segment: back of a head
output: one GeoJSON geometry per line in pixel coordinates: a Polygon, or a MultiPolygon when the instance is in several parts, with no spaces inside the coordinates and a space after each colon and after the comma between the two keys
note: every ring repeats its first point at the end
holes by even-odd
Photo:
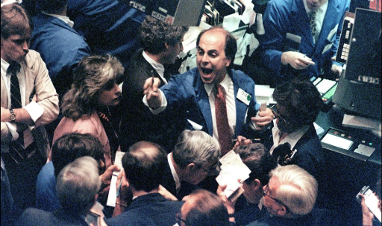
{"type": "Polygon", "coordinates": [[[86,156],[90,156],[94,158],[98,163],[100,159],[104,160],[103,151],[103,147],[99,140],[95,137],[90,134],[68,133],[56,140],[52,148],[52,161],[54,165],[55,171],[55,175],[56,177],[65,166],[76,159],[80,157],[86,156]]]}
{"type": "Polygon", "coordinates": [[[311,212],[315,204],[316,199],[318,190],[318,185],[314,177],[308,173],[308,172],[296,165],[289,165],[285,166],[279,166],[275,169],[271,171],[270,176],[278,179],[279,185],[276,194],[276,198],[285,204],[293,214],[302,216],[307,214],[311,212]]]}
{"type": "Polygon", "coordinates": [[[154,18],[150,16],[146,16],[146,17],[142,24],[139,30],[139,38],[144,50],[152,54],[158,54],[166,50],[165,43],[169,45],[174,45],[182,39],[184,34],[187,32],[187,27],[181,26],[171,25],[167,23],[154,18]]]}
{"type": "Polygon", "coordinates": [[[277,163],[271,155],[268,150],[263,144],[259,143],[254,143],[252,144],[242,146],[238,146],[234,151],[239,154],[243,162],[251,171],[249,178],[245,182],[251,183],[255,179],[259,179],[263,186],[269,182],[269,172],[277,167],[277,163]]]}
{"type": "Polygon", "coordinates": [[[190,208],[183,217],[187,226],[206,226],[204,225],[213,226],[222,226],[229,225],[229,217],[228,212],[222,200],[216,195],[206,190],[197,190],[191,193],[189,197],[186,201],[186,203],[189,203],[190,208]]]}
{"type": "Polygon", "coordinates": [[[323,105],[323,101],[319,92],[312,82],[305,80],[294,79],[294,80],[287,82],[277,86],[273,94],[273,98],[278,104],[283,106],[286,108],[297,127],[300,127],[304,125],[309,125],[315,121],[317,116],[323,105]]]}
{"type": "Polygon", "coordinates": [[[62,207],[65,212],[70,215],[74,215],[85,214],[92,207],[95,202],[95,197],[99,190],[101,185],[101,181],[98,174],[98,164],[92,157],[86,156],[77,159],[73,162],[64,167],[60,173],[57,178],[57,183],[56,187],[59,200],[62,207]]]}
{"type": "Polygon", "coordinates": [[[163,148],[156,144],[150,142],[142,141],[131,146],[122,159],[122,163],[125,173],[126,178],[129,182],[129,183],[135,190],[140,191],[150,192],[158,188],[162,175],[162,173],[165,168],[167,161],[167,157],[166,153],[163,148]]]}
{"type": "Polygon", "coordinates": [[[20,35],[22,36],[27,33],[31,33],[31,32],[33,28],[33,23],[29,19],[27,13],[23,7],[16,3],[12,3],[14,4],[9,4],[1,7],[1,34],[2,38],[6,39],[11,35],[20,35]]]}
{"type": "Polygon", "coordinates": [[[179,136],[176,144],[172,153],[173,158],[175,162],[178,166],[182,168],[186,167],[190,163],[194,163],[198,166],[204,166],[209,163],[217,163],[221,155],[220,146],[216,139],[212,137],[208,134],[202,131],[195,131],[185,130],[179,136]]]}

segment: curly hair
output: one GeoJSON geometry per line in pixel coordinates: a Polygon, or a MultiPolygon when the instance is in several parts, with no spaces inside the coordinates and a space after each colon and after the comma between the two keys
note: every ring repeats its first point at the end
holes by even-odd
{"type": "Polygon", "coordinates": [[[316,87],[310,81],[304,80],[295,79],[291,81],[284,83],[281,85],[277,86],[273,94],[274,99],[278,105],[285,107],[285,108],[289,114],[290,121],[293,125],[294,129],[298,129],[305,125],[309,125],[313,123],[318,115],[323,106],[323,102],[320,94],[316,87]]]}
{"type": "Polygon", "coordinates": [[[119,84],[124,80],[124,68],[121,63],[116,57],[109,55],[94,55],[85,57],[81,60],[74,72],[74,80],[70,90],[64,95],[62,105],[62,112],[65,117],[70,118],[74,121],[85,115],[90,115],[95,111],[98,104],[98,98],[102,91],[109,90],[110,85],[119,84]]]}
{"type": "Polygon", "coordinates": [[[144,50],[152,54],[158,54],[166,50],[165,44],[172,46],[179,42],[180,42],[187,30],[187,27],[183,26],[177,26],[168,24],[162,21],[155,19],[147,15],[141,26],[139,30],[139,39],[144,50]]]}

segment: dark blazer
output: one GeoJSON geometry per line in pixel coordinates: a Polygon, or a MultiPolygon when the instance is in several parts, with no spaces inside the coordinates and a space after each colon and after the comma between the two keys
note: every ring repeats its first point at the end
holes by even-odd
{"type": "Polygon", "coordinates": [[[171,201],[166,199],[158,193],[151,193],[146,195],[140,196],[133,200],[131,204],[124,212],[117,216],[112,218],[106,219],[106,224],[110,226],[132,225],[134,226],[138,225],[147,226],[170,225],[174,225],[176,222],[175,215],[179,212],[184,202],[180,201],[171,201]]]}
{"type": "Polygon", "coordinates": [[[172,194],[180,200],[182,200],[184,196],[188,195],[194,190],[197,188],[196,186],[187,182],[181,182],[181,187],[178,193],[176,191],[176,186],[174,178],[173,178],[169,164],[166,164],[166,167],[163,173],[161,182],[160,184],[165,188],[172,194]]]}
{"type": "Polygon", "coordinates": [[[153,142],[159,144],[165,148],[167,152],[171,152],[179,134],[185,126],[184,120],[171,115],[154,115],[149,110],[142,102],[143,96],[143,86],[146,80],[151,77],[155,77],[161,79],[161,87],[165,84],[157,72],[142,55],[143,49],[139,49],[131,59],[130,65],[126,69],[126,77],[123,84],[122,91],[123,98],[120,106],[119,107],[123,115],[120,127],[120,136],[122,150],[137,142],[144,140],[153,142]]]}
{"type": "Polygon", "coordinates": [[[17,226],[42,226],[40,225],[49,226],[81,226],[81,225],[85,226],[89,225],[79,216],[75,216],[66,214],[62,209],[60,209],[54,212],[49,212],[42,210],[34,208],[27,208],[23,213],[19,219],[16,223],[17,226]]]}

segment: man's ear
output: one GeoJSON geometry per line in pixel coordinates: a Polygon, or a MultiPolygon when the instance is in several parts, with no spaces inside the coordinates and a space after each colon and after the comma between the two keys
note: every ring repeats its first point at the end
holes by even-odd
{"type": "Polygon", "coordinates": [[[185,170],[186,168],[186,173],[188,174],[193,172],[197,168],[195,164],[196,163],[190,163],[186,166],[185,170]]]}
{"type": "Polygon", "coordinates": [[[252,186],[254,191],[256,191],[260,189],[261,187],[262,189],[262,184],[259,179],[254,179],[252,182],[251,186],[252,186]]]}
{"type": "Polygon", "coordinates": [[[287,210],[285,206],[283,204],[279,210],[277,210],[278,217],[279,216],[285,216],[287,214],[287,210]]]}
{"type": "Polygon", "coordinates": [[[229,65],[233,63],[231,58],[230,57],[226,57],[227,59],[225,67],[226,65],[226,67],[231,66],[229,65]]]}

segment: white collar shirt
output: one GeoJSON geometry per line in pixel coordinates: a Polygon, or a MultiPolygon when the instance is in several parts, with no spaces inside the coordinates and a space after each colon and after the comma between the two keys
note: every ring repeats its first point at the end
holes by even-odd
{"type": "MultiPolygon", "coordinates": [[[[315,20],[316,26],[316,37],[314,37],[314,40],[318,40],[318,38],[320,34],[324,20],[328,5],[328,1],[319,8],[318,9],[316,15],[316,22],[315,20]]],[[[306,11],[308,15],[312,12],[311,11],[308,7],[306,1],[307,0],[304,0],[304,6],[306,11]]]]}
{"type": "Polygon", "coordinates": [[[275,148],[280,145],[285,143],[289,143],[291,146],[291,150],[293,150],[296,144],[307,131],[308,131],[309,127],[308,125],[301,128],[287,135],[284,139],[280,141],[280,131],[278,127],[275,119],[273,122],[274,124],[274,126],[272,130],[273,140],[273,145],[270,150],[271,155],[272,154],[275,148]]]}
{"type": "Polygon", "coordinates": [[[167,81],[164,76],[164,70],[165,70],[163,65],[157,62],[148,56],[145,51],[142,51],[142,55],[147,62],[155,69],[161,78],[164,82],[166,85],[167,83],[167,81]]]}
{"type": "MultiPolygon", "coordinates": [[[[224,89],[226,93],[225,97],[226,101],[227,115],[231,133],[233,136],[236,126],[236,108],[234,92],[234,87],[233,82],[231,78],[227,73],[225,77],[223,80],[220,84],[224,89]]],[[[210,105],[212,119],[213,125],[213,137],[217,138],[218,140],[218,135],[216,122],[215,107],[215,96],[212,91],[215,85],[213,84],[204,84],[204,87],[209,97],[209,101],[210,105]]]]}

